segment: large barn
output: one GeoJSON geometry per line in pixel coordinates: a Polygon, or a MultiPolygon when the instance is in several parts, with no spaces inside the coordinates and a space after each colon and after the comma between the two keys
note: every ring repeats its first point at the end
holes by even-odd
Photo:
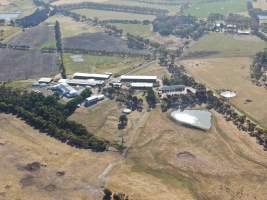
{"type": "Polygon", "coordinates": [[[122,75],[120,78],[121,82],[132,82],[147,83],[147,82],[152,83],[156,83],[157,81],[157,76],[145,76],[129,75],[122,75]]]}

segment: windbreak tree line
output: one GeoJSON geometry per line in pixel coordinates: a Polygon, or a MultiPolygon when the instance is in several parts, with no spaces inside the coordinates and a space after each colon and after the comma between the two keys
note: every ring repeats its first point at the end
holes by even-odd
{"type": "Polygon", "coordinates": [[[38,93],[15,90],[1,86],[0,89],[0,112],[10,113],[16,115],[21,118],[27,123],[33,127],[41,131],[46,133],[50,136],[70,145],[79,148],[90,149],[97,152],[101,152],[107,150],[109,145],[110,145],[108,141],[103,140],[96,137],[91,133],[88,132],[86,128],[82,125],[75,122],[67,119],[71,112],[69,109],[69,105],[64,105],[58,102],[58,98],[54,95],[45,97],[43,94],[38,93]]]}

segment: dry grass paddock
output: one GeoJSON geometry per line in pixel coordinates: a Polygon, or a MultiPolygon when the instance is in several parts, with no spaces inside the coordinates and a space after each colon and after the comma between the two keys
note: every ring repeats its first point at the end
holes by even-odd
{"type": "Polygon", "coordinates": [[[184,60],[179,63],[183,64],[186,68],[186,70],[194,76],[196,80],[206,84],[209,88],[216,89],[230,89],[237,92],[237,97],[233,98],[231,101],[235,106],[246,113],[264,126],[266,126],[267,122],[267,113],[265,108],[267,107],[267,90],[263,88],[258,87],[251,82],[249,75],[249,69],[252,59],[245,57],[241,57],[237,58],[223,58],[201,59],[184,60]],[[246,103],[246,99],[253,100],[249,103],[246,103]]]}

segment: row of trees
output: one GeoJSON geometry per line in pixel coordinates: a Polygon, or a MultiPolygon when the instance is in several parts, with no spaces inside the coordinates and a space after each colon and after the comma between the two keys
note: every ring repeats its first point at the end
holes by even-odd
{"type": "Polygon", "coordinates": [[[27,16],[24,17],[15,21],[16,24],[23,27],[24,28],[36,26],[40,24],[40,23],[44,21],[50,16],[54,15],[56,13],[54,9],[50,7],[40,7],[42,8],[37,8],[31,15],[27,16]]]}
{"type": "MultiPolygon", "coordinates": [[[[261,52],[258,52],[254,58],[252,65],[250,67],[251,78],[256,80],[259,81],[264,78],[264,74],[267,70],[267,51],[265,50],[261,52]]],[[[267,81],[265,80],[264,80],[262,81],[267,81]]]]}
{"type": "Polygon", "coordinates": [[[5,50],[5,48],[19,50],[27,51],[30,50],[30,46],[24,45],[16,45],[1,43],[0,41],[0,48],[4,48],[5,50]]]}
{"type": "Polygon", "coordinates": [[[57,21],[56,20],[55,27],[55,31],[56,47],[57,52],[59,55],[59,69],[61,74],[63,78],[66,78],[66,72],[64,64],[63,48],[62,37],[60,26],[60,23],[57,21]]]}
{"type": "Polygon", "coordinates": [[[0,95],[0,112],[12,113],[12,114],[16,115],[26,121],[30,125],[39,130],[46,133],[50,136],[70,145],[79,148],[91,149],[94,151],[103,151],[107,150],[108,146],[110,145],[108,141],[98,139],[92,134],[87,131],[85,127],[73,121],[70,121],[67,119],[70,113],[72,112],[70,104],[64,105],[58,102],[58,97],[55,95],[46,97],[39,93],[29,92],[17,90],[13,90],[2,85],[0,88],[1,97],[0,95]]]}
{"type": "Polygon", "coordinates": [[[65,10],[82,9],[90,9],[103,10],[119,12],[124,12],[141,14],[152,15],[164,15],[168,13],[168,11],[164,9],[160,9],[145,7],[132,6],[122,5],[109,4],[105,4],[90,2],[82,2],[84,3],[67,4],[55,7],[59,11],[65,10]]]}
{"type": "Polygon", "coordinates": [[[195,17],[182,15],[180,16],[176,15],[174,16],[160,16],[155,19],[153,23],[153,29],[155,32],[159,32],[160,34],[165,36],[168,35],[172,34],[183,38],[192,38],[196,40],[204,34],[205,28],[204,24],[196,19],[195,17]]]}

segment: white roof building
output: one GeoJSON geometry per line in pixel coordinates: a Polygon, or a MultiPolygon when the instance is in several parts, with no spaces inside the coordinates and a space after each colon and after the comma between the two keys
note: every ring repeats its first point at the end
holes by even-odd
{"type": "Polygon", "coordinates": [[[85,104],[86,105],[88,105],[96,103],[99,101],[103,100],[105,96],[103,95],[95,95],[91,96],[87,98],[86,97],[85,104]]]}
{"type": "Polygon", "coordinates": [[[130,75],[122,75],[120,78],[121,81],[128,82],[156,82],[157,80],[157,76],[146,76],[130,75]]]}
{"type": "Polygon", "coordinates": [[[112,76],[109,74],[98,74],[82,73],[74,73],[73,75],[73,79],[90,79],[101,80],[105,80],[110,78],[112,76]]]}
{"type": "Polygon", "coordinates": [[[91,87],[101,85],[105,84],[104,83],[104,81],[92,79],[61,79],[57,82],[62,83],[68,83],[66,84],[77,86],[77,85],[82,86],[93,86],[91,87]]]}
{"type": "Polygon", "coordinates": [[[58,90],[61,92],[62,92],[63,95],[70,98],[70,97],[74,97],[78,95],[78,91],[76,90],[72,87],[66,83],[60,83],[58,84],[54,86],[53,85],[53,89],[58,90]]]}
{"type": "Polygon", "coordinates": [[[153,83],[144,82],[146,83],[140,82],[134,82],[129,85],[133,88],[140,88],[147,89],[145,88],[149,89],[147,88],[153,88],[153,83]]]}
{"type": "Polygon", "coordinates": [[[52,78],[44,77],[42,79],[41,77],[38,81],[38,83],[47,83],[47,84],[51,82],[52,82],[52,78]]]}

